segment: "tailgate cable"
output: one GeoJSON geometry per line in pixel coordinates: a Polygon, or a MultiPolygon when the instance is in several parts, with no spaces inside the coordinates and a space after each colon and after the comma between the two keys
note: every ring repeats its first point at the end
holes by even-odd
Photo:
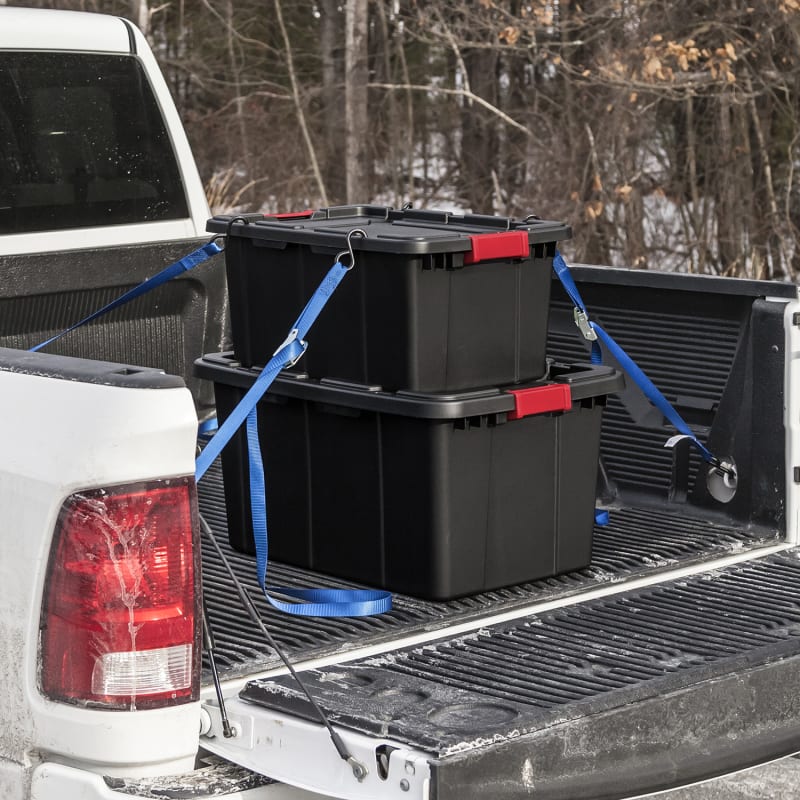
{"type": "Polygon", "coordinates": [[[553,269],[574,306],[574,321],[584,338],[591,343],[592,350],[591,357],[592,363],[602,364],[601,340],[613,357],[649,400],[680,433],[668,439],[664,446],[672,449],[680,440],[687,440],[697,448],[702,458],[709,466],[709,476],[715,473],[721,476],[727,489],[735,491],[737,480],[737,471],[732,459],[724,460],[716,456],[698,439],[678,412],[632,358],[623,349],[599,324],[589,319],[589,315],[573,277],[561,254],[556,250],[553,262],[553,269]]]}
{"type": "MultiPolygon", "coordinates": [[[[367,776],[368,770],[365,765],[349,753],[344,742],[332,726],[325,713],[314,698],[286,655],[264,623],[258,610],[248,592],[234,572],[227,557],[217,541],[204,517],[199,515],[202,532],[213,547],[217,556],[224,567],[237,592],[243,607],[262,633],[267,643],[278,655],[327,730],[333,744],[341,758],[349,764],[356,779],[360,782],[367,776]]],[[[228,719],[219,677],[213,657],[213,638],[212,649],[208,652],[214,684],[218,700],[224,737],[230,738],[236,735],[228,719]]],[[[204,602],[203,607],[204,629],[211,635],[204,602]]]]}
{"type": "MultiPolygon", "coordinates": [[[[212,678],[218,702],[224,738],[233,738],[236,734],[231,726],[227,713],[215,656],[215,642],[209,619],[205,595],[204,593],[201,600],[202,613],[203,645],[208,658],[212,674],[212,678]]],[[[200,515],[201,525],[205,522],[200,515]]]]}

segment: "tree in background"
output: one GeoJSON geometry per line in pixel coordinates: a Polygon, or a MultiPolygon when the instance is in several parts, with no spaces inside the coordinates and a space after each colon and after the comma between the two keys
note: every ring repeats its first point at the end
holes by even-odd
{"type": "Polygon", "coordinates": [[[800,0],[672,0],[295,0],[51,0],[37,5],[114,13],[134,19],[150,39],[182,113],[213,208],[218,211],[267,209],[277,211],[348,202],[406,203],[525,217],[530,213],[570,221],[576,235],[565,249],[574,260],[706,273],[796,280],[800,270],[800,215],[795,173],[800,162],[800,0]]]}

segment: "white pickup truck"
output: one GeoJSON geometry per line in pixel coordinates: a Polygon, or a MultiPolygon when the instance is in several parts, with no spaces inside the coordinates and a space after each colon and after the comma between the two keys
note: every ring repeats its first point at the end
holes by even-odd
{"type": "MultiPolygon", "coordinates": [[[[638,796],[737,771],[800,750],[800,548],[800,307],[794,285],[580,267],[574,274],[590,308],[643,365],[704,441],[737,464],[737,491],[723,504],[708,493],[703,463],[686,447],[662,448],[672,429],[633,387],[609,400],[603,424],[599,493],[611,521],[595,530],[591,565],[559,576],[441,602],[396,594],[393,611],[374,618],[295,618],[272,610],[259,596],[253,557],[230,550],[220,468],[194,484],[198,421],[214,413],[211,386],[195,376],[194,361],[226,348],[226,288],[221,263],[209,263],[35,354],[29,349],[198,245],[209,213],[179,118],[145,39],[125,20],[96,15],[0,7],[0,23],[0,411],[7,424],[0,453],[0,796],[5,800],[121,800],[135,798],[407,798],[411,800],[618,798],[638,796]],[[298,670],[317,705],[310,704],[278,657],[276,643],[298,670]],[[203,660],[201,588],[216,658],[203,660]],[[241,601],[244,585],[271,640],[241,601]]],[[[562,360],[587,360],[565,295],[553,287],[548,352],[562,360]]],[[[269,567],[282,585],[349,586],[347,582],[281,563],[269,567]]]]}

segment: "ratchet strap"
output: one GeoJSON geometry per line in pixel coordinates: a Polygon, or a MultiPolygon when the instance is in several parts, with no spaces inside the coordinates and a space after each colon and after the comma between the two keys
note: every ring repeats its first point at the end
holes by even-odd
{"type": "MultiPolygon", "coordinates": [[[[202,451],[196,462],[196,480],[200,479],[228,441],[245,420],[250,464],[250,491],[259,583],[268,601],[275,607],[290,614],[309,616],[359,616],[383,613],[391,609],[391,595],[387,592],[372,590],[305,589],[290,587],[278,587],[270,590],[302,602],[288,603],[271,597],[266,582],[268,547],[264,473],[258,436],[256,405],[281,370],[296,363],[307,347],[304,337],[340,281],[353,265],[353,253],[350,240],[354,231],[350,231],[347,239],[349,251],[340,254],[298,318],[286,339],[277,350],[254,384],[202,451]],[[345,268],[340,259],[349,252],[351,265],[345,268]]],[[[120,307],[206,261],[223,250],[216,237],[76,323],[32,348],[32,352],[38,351],[73,331],[120,307]]],[[[213,422],[208,422],[200,427],[201,434],[213,433],[213,422]]]]}
{"type": "Polygon", "coordinates": [[[197,458],[196,465],[196,480],[202,478],[208,468],[241,425],[246,421],[246,436],[248,448],[250,502],[256,555],[257,577],[265,598],[274,608],[293,615],[329,617],[374,615],[390,611],[392,603],[390,593],[377,590],[324,589],[285,587],[271,587],[267,585],[268,543],[266,499],[264,470],[258,431],[257,404],[282,369],[294,365],[306,350],[305,336],[333,292],[353,265],[346,267],[340,261],[341,253],[292,327],[288,335],[253,384],[197,458]],[[286,602],[272,597],[271,592],[295,599],[302,602],[286,602]]]}
{"type": "Polygon", "coordinates": [[[561,255],[557,250],[553,262],[553,269],[574,306],[574,318],[577,326],[586,340],[591,342],[592,350],[591,361],[598,364],[602,362],[601,342],[625,372],[643,392],[647,398],[679,432],[679,436],[673,436],[665,443],[665,447],[673,447],[679,440],[686,439],[697,448],[702,458],[715,470],[724,475],[735,477],[734,468],[714,455],[695,435],[677,411],[637,364],[611,336],[597,323],[589,319],[589,315],[570,270],[561,255]]]}
{"type": "Polygon", "coordinates": [[[163,284],[182,273],[190,270],[222,251],[223,248],[218,245],[215,238],[206,244],[165,268],[155,275],[147,279],[109,303],[57,334],[31,348],[30,352],[35,352],[53,343],[75,330],[163,284]]]}

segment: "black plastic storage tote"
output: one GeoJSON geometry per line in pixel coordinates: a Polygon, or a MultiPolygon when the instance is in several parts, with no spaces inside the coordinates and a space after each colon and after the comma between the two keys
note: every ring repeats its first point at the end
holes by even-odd
{"type": "MultiPolygon", "coordinates": [[[[395,591],[428,598],[446,599],[583,568],[590,562],[602,411],[608,394],[622,389],[622,375],[609,367],[552,365],[547,379],[523,386],[499,387],[456,393],[385,392],[372,387],[281,373],[258,405],[258,420],[265,468],[270,558],[395,591]]],[[[240,550],[253,553],[248,481],[248,458],[244,430],[240,430],[221,455],[231,545],[240,550]]],[[[213,380],[220,422],[224,421],[258,375],[258,371],[239,367],[231,354],[209,355],[196,362],[197,376],[213,380]]]]}
{"type": "Polygon", "coordinates": [[[535,219],[524,222],[484,215],[456,215],[439,211],[399,210],[374,206],[348,206],[279,217],[215,217],[208,222],[208,231],[228,235],[226,258],[234,355],[246,367],[265,364],[339,251],[346,250],[347,232],[360,227],[367,237],[352,237],[357,265],[316,322],[313,344],[299,368],[316,378],[335,378],[379,386],[387,390],[450,391],[539,379],[544,373],[552,262],[557,242],[571,236],[568,225],[535,219]]]}

